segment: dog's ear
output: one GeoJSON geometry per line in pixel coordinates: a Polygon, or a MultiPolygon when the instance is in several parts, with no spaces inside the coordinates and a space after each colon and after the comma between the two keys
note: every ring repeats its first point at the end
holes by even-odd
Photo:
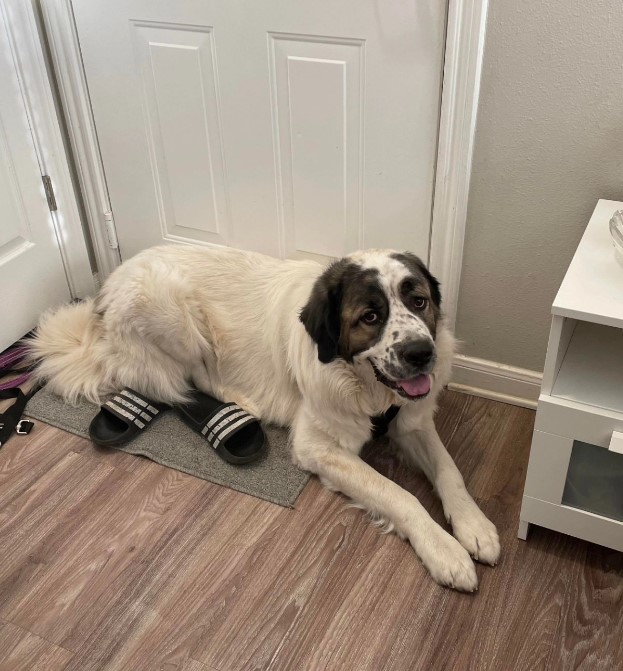
{"type": "Polygon", "coordinates": [[[317,344],[318,358],[322,363],[328,363],[332,361],[338,356],[341,322],[342,284],[344,274],[348,265],[344,259],[334,263],[319,277],[315,283],[308,301],[300,315],[300,320],[313,341],[317,344]]]}

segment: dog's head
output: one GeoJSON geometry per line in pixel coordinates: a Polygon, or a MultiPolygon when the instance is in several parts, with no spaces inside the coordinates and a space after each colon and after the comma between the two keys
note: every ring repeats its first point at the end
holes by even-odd
{"type": "Polygon", "coordinates": [[[435,340],[440,313],[441,299],[439,284],[419,258],[409,253],[376,250],[355,253],[334,263],[318,278],[300,318],[308,333],[317,345],[319,361],[327,364],[339,356],[350,363],[364,361],[370,363],[378,380],[400,396],[412,399],[422,398],[429,393],[431,386],[430,376],[435,364],[436,355],[435,340]]]}

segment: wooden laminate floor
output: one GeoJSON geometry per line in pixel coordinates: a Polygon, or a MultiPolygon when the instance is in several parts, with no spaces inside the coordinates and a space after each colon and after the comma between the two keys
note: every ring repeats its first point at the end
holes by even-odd
{"type": "MultiPolygon", "coordinates": [[[[97,450],[89,442],[40,423],[29,437],[15,437],[0,450],[0,669],[53,671],[134,670],[234,671],[239,669],[304,670],[425,670],[623,669],[623,554],[534,527],[526,544],[515,537],[534,414],[529,410],[453,393],[444,394],[437,425],[465,477],[468,487],[501,532],[503,555],[497,568],[479,566],[480,590],[471,596],[438,587],[428,576],[408,544],[391,535],[380,535],[359,509],[347,508],[343,497],[325,490],[313,478],[291,511],[119,452],[97,450]]],[[[407,471],[389,451],[369,456],[371,463],[417,495],[437,521],[443,522],[442,509],[423,476],[407,471]]]]}

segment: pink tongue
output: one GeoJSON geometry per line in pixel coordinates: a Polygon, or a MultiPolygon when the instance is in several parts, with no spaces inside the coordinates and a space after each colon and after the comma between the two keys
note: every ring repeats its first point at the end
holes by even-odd
{"type": "Polygon", "coordinates": [[[430,390],[431,387],[430,376],[425,374],[421,374],[411,379],[403,380],[398,382],[398,385],[410,396],[421,396],[427,394],[430,390]]]}

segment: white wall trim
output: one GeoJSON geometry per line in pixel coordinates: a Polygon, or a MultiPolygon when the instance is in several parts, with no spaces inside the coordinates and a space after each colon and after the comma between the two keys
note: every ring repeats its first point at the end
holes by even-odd
{"type": "Polygon", "coordinates": [[[536,408],[542,381],[542,373],[495,362],[457,354],[454,359],[452,381],[449,385],[450,389],[528,408],[536,408]]]}
{"type": "Polygon", "coordinates": [[[22,0],[1,0],[0,7],[5,13],[11,49],[21,87],[41,174],[50,176],[55,194],[58,209],[50,213],[58,242],[71,295],[75,297],[83,297],[92,294],[95,288],[78,207],[66,155],[40,42],[40,38],[31,4],[22,0]]]}
{"type": "Polygon", "coordinates": [[[488,0],[449,0],[437,161],[429,256],[429,267],[442,284],[446,317],[451,330],[455,326],[463,253],[463,249],[473,150],[480,85],[482,61],[484,48],[488,0]]]}
{"type": "MultiPolygon", "coordinates": [[[[71,4],[71,0],[41,0],[42,9],[61,100],[67,124],[85,206],[87,221],[98,266],[99,277],[102,282],[121,262],[119,249],[110,245],[105,214],[112,212],[90,101],[71,4]]],[[[114,230],[112,219],[108,224],[114,230]]]]}

